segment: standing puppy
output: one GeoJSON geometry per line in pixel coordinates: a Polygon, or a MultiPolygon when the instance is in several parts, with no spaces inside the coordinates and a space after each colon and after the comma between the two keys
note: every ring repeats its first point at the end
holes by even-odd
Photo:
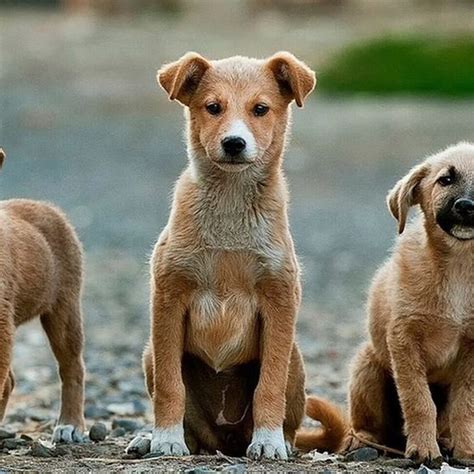
{"type": "MultiPolygon", "coordinates": [[[[53,433],[53,442],[81,442],[84,428],[83,406],[84,402],[84,365],[82,356],[83,338],[81,307],[82,263],[81,246],[73,229],[63,214],[57,209],[45,203],[20,199],[0,201],[0,422],[3,419],[10,394],[14,386],[14,377],[11,368],[11,362],[15,328],[39,315],[58,363],[62,386],[59,422],[53,433]]],[[[4,152],[0,150],[0,167],[4,158],[4,152]]]]}
{"type": "MultiPolygon", "coordinates": [[[[294,339],[296,317],[300,301],[299,271],[287,218],[287,189],[282,170],[282,161],[290,115],[289,105],[294,100],[300,108],[315,85],[315,73],[289,53],[279,53],[265,60],[236,57],[211,62],[196,53],[188,53],[176,62],[165,66],[158,72],[158,81],[172,100],[178,100],[186,109],[189,165],[177,182],[170,218],[155,247],[151,265],[151,340],[144,354],[144,367],[148,389],[153,401],[155,425],[151,441],[151,452],[160,455],[182,455],[203,450],[270,458],[286,459],[304,412],[304,374],[301,356],[294,339]]],[[[143,451],[144,438],[135,438],[127,452],[143,451]]]]}

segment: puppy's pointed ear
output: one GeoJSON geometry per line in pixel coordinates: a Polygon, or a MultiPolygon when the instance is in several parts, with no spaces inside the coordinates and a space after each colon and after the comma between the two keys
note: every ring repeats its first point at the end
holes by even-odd
{"type": "Polygon", "coordinates": [[[163,66],[157,73],[157,79],[162,88],[168,93],[170,100],[177,100],[187,107],[193,94],[196,90],[204,74],[212,65],[207,60],[197,53],[192,52],[188,52],[177,61],[163,66]]]}
{"type": "Polygon", "coordinates": [[[392,215],[399,222],[399,235],[403,232],[405,227],[408,213],[410,207],[420,203],[420,194],[419,186],[422,180],[428,174],[428,166],[424,163],[413,168],[404,178],[400,179],[394,187],[389,193],[387,197],[387,204],[392,215]]]}
{"type": "Polygon", "coordinates": [[[1,147],[0,150],[0,168],[1,168],[6,157],[6,155],[3,149],[1,147]]]}
{"type": "Polygon", "coordinates": [[[290,101],[294,99],[298,106],[302,107],[305,100],[315,87],[316,83],[315,73],[304,63],[288,52],[279,52],[268,59],[268,67],[272,72],[278,84],[283,95],[288,96],[290,101]]]}

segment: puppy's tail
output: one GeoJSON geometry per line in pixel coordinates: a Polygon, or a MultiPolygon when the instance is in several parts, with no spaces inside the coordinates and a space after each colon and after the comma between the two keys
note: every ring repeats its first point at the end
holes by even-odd
{"type": "Polygon", "coordinates": [[[304,451],[308,451],[316,449],[320,451],[337,452],[341,449],[342,443],[348,431],[348,425],[342,411],[336,406],[330,402],[317,397],[312,396],[307,398],[306,403],[306,414],[311,418],[322,423],[322,428],[310,429],[303,428],[297,431],[295,443],[296,447],[304,451]]]}

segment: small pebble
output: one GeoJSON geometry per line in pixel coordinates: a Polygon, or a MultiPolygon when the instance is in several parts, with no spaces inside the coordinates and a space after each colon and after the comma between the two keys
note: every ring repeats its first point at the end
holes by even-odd
{"type": "Polygon", "coordinates": [[[110,435],[113,438],[123,437],[126,433],[126,430],[122,427],[118,427],[113,430],[112,431],[110,435]]]}
{"type": "Polygon", "coordinates": [[[34,441],[31,446],[30,450],[28,454],[35,457],[41,457],[46,458],[55,456],[54,455],[54,450],[50,448],[49,448],[39,441],[34,441]]]}
{"type": "Polygon", "coordinates": [[[196,467],[194,468],[188,469],[184,471],[187,474],[212,474],[218,472],[208,467],[196,467]]]}
{"type": "Polygon", "coordinates": [[[360,462],[366,462],[376,460],[379,456],[378,452],[376,449],[369,447],[362,447],[364,448],[357,449],[349,453],[345,456],[345,460],[351,462],[351,461],[360,462]]]}
{"type": "Polygon", "coordinates": [[[113,429],[121,427],[122,428],[127,432],[134,432],[140,428],[140,426],[138,422],[134,420],[128,419],[114,419],[112,422],[112,427],[113,429]]]}
{"type": "Polygon", "coordinates": [[[221,472],[223,473],[232,474],[242,474],[246,472],[247,468],[245,464],[234,464],[236,465],[232,465],[224,467],[221,472]]]}
{"type": "Polygon", "coordinates": [[[95,405],[87,405],[85,409],[85,417],[94,419],[101,418],[108,418],[110,414],[110,413],[106,408],[97,406],[95,405]]]}
{"type": "Polygon", "coordinates": [[[99,423],[94,423],[90,429],[89,434],[89,438],[93,441],[97,442],[102,441],[104,441],[107,435],[107,429],[105,425],[105,424],[98,422],[99,423]]]}
{"type": "Polygon", "coordinates": [[[7,430],[1,429],[0,430],[0,440],[8,439],[17,437],[16,436],[16,433],[7,430]]]}
{"type": "Polygon", "coordinates": [[[132,415],[136,416],[145,414],[146,408],[145,404],[139,400],[133,400],[133,402],[121,403],[111,403],[107,405],[107,409],[110,413],[115,414],[121,416],[128,416],[132,415]]]}
{"type": "Polygon", "coordinates": [[[1,444],[2,448],[9,450],[13,450],[18,449],[27,445],[27,441],[24,440],[20,438],[10,438],[2,441],[1,444]]]}

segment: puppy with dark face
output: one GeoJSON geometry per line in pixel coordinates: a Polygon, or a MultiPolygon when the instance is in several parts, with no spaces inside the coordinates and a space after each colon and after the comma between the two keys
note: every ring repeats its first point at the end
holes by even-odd
{"type": "MultiPolygon", "coordinates": [[[[350,426],[346,427],[345,441],[332,443],[340,450],[351,450],[361,446],[365,440],[404,450],[407,457],[423,462],[440,461],[442,446],[459,458],[474,458],[474,144],[461,143],[432,156],[409,172],[407,176],[400,180],[389,194],[388,203],[391,212],[398,221],[400,236],[392,255],[376,274],[370,291],[368,303],[369,341],[361,348],[353,363],[350,386],[350,426]],[[423,212],[405,229],[409,208],[418,204],[423,212]]],[[[344,419],[336,415],[327,426],[343,434],[344,419]]],[[[310,434],[306,434],[306,447],[310,447],[310,434]]],[[[322,407],[331,408],[329,402],[319,402],[322,407]]],[[[320,449],[327,446],[319,444],[320,449]]]]}
{"type": "Polygon", "coordinates": [[[303,63],[289,53],[282,52],[265,59],[234,57],[218,60],[209,60],[195,53],[189,53],[158,71],[158,82],[171,99],[180,102],[185,108],[187,131],[188,166],[177,182],[170,218],[155,247],[151,265],[151,338],[144,354],[144,366],[148,390],[153,401],[155,427],[150,441],[138,436],[128,447],[129,453],[150,451],[157,455],[182,455],[203,450],[261,458],[286,459],[294,443],[295,433],[304,415],[304,374],[301,356],[294,339],[295,325],[301,295],[299,271],[287,218],[287,191],[282,165],[293,100],[300,107],[315,85],[315,74],[303,63]]]}

